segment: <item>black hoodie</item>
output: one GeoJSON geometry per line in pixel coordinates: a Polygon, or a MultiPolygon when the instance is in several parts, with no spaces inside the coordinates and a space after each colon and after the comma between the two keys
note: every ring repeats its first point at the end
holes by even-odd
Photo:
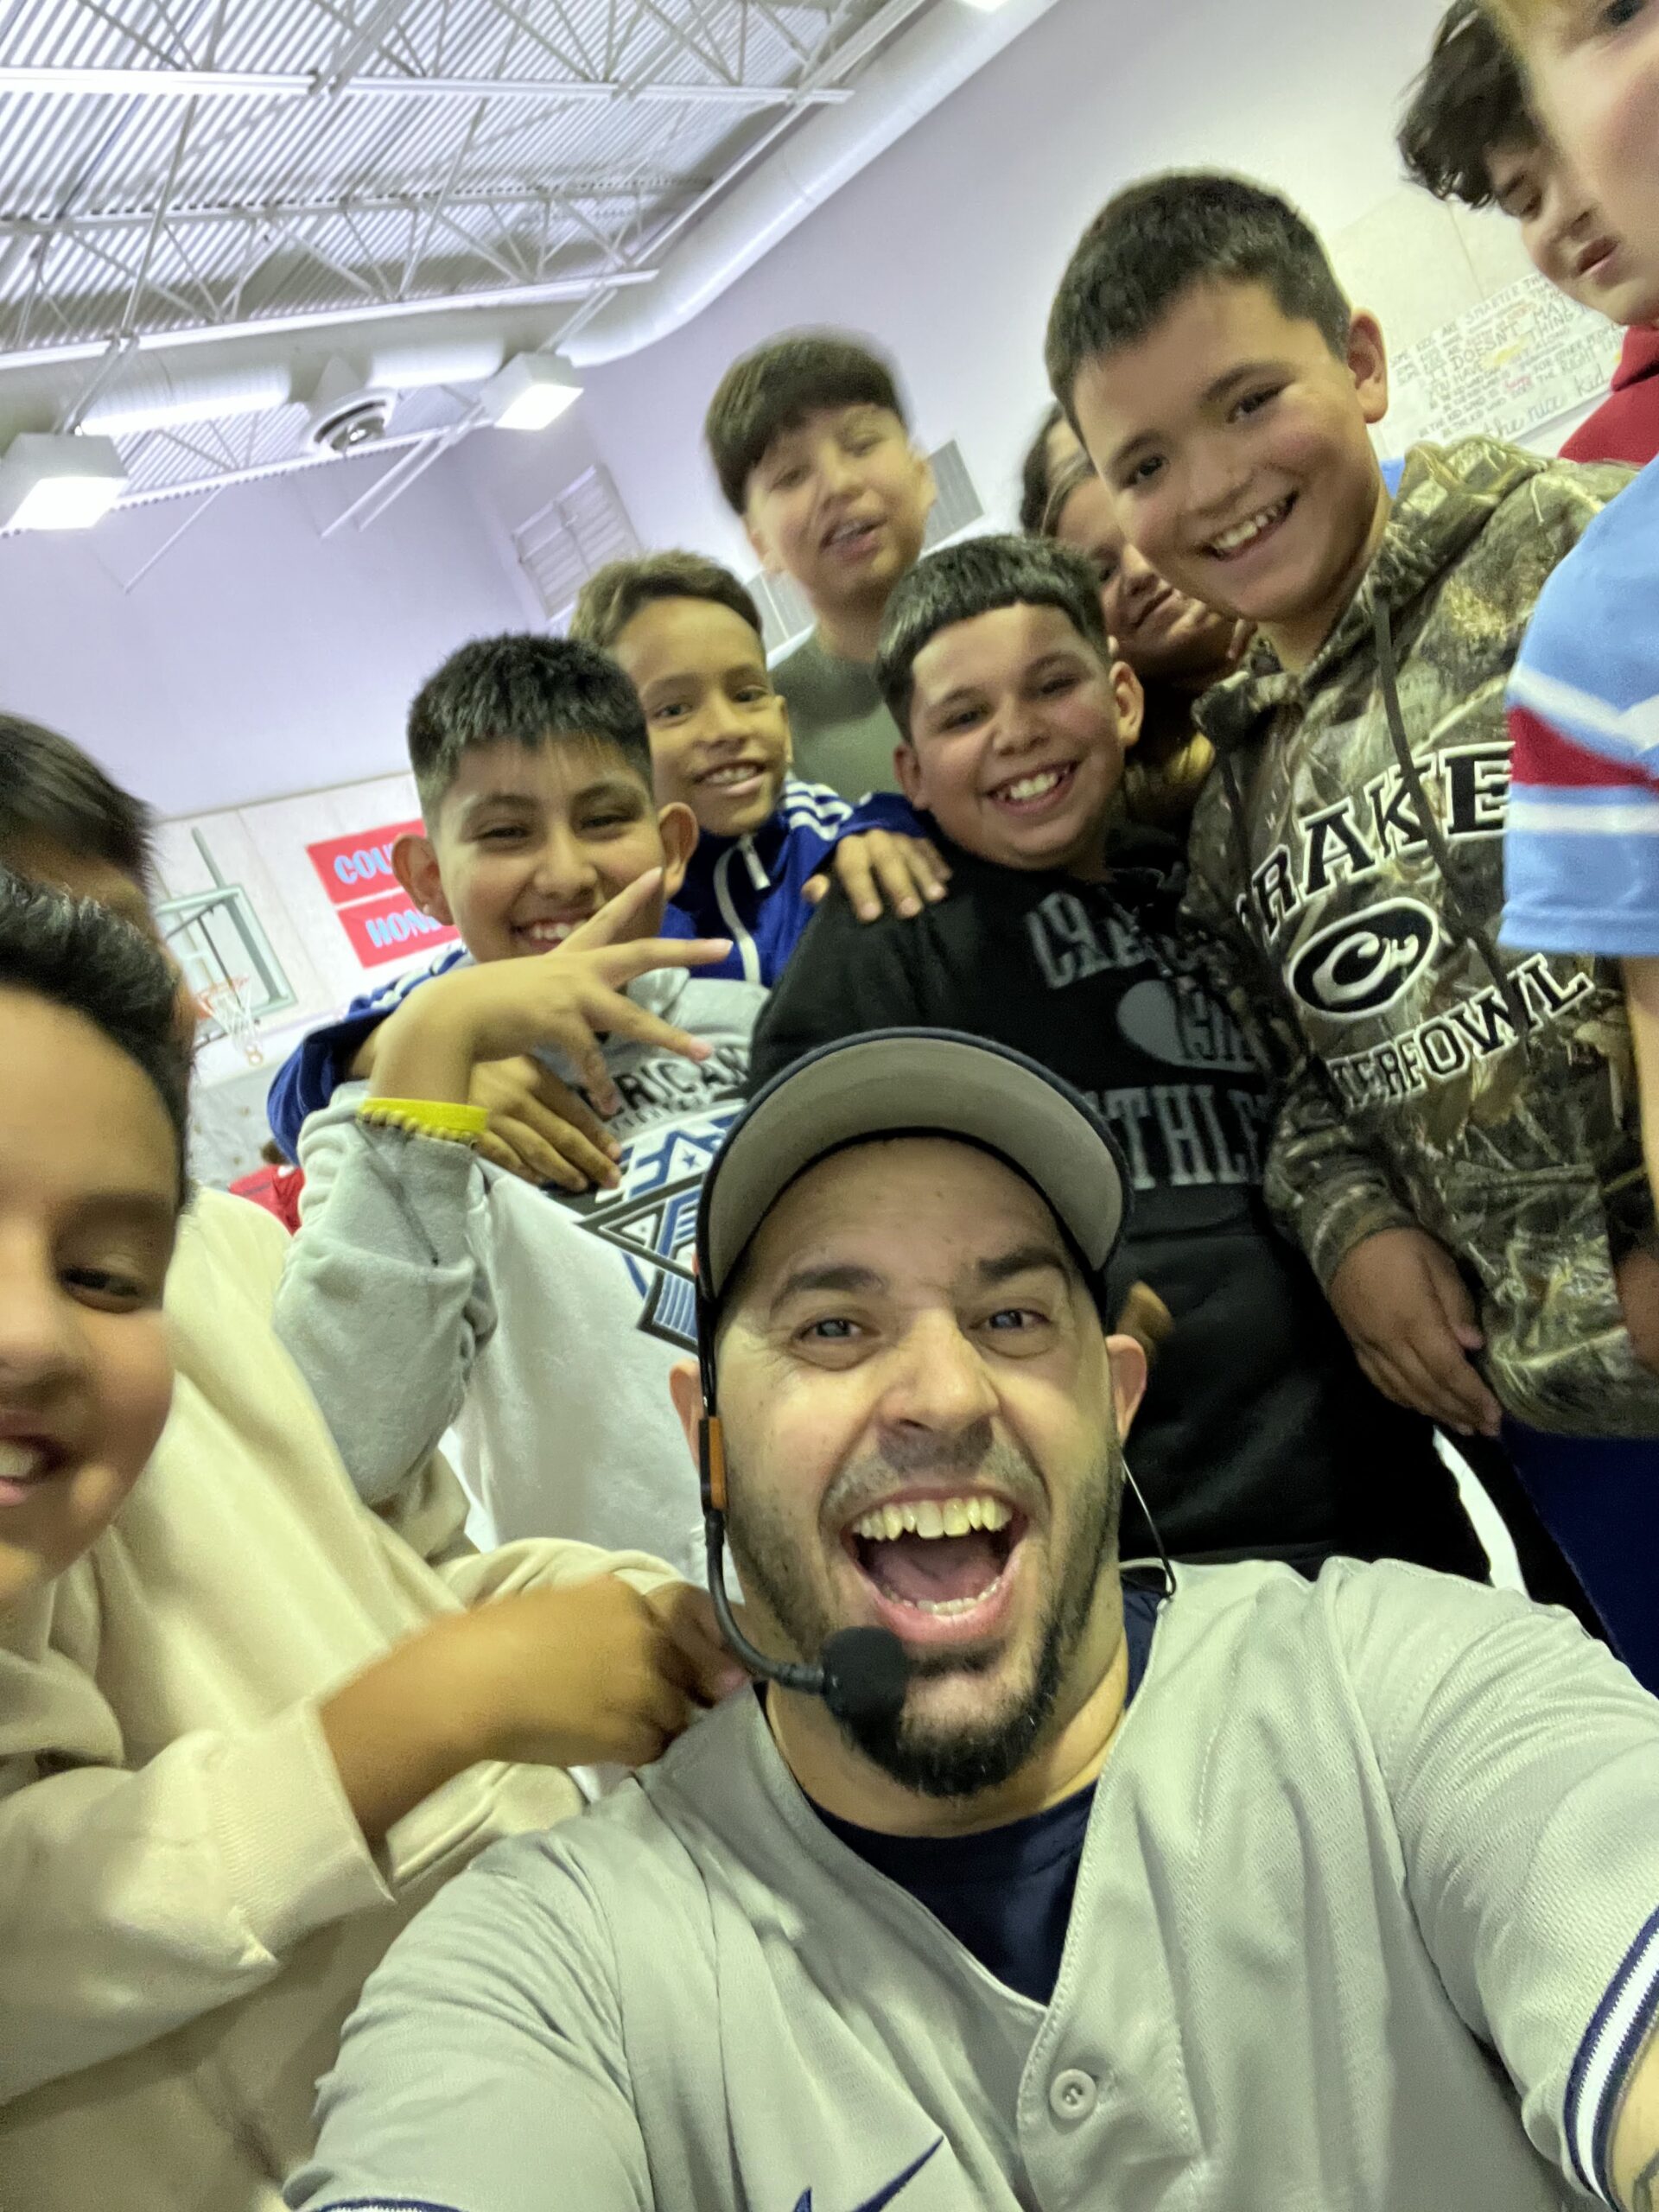
{"type": "MultiPolygon", "coordinates": [[[[990,865],[938,839],[954,869],[950,897],[917,918],[859,924],[837,889],[810,925],[755,1032],[751,1082],[756,1088],[808,1050],[860,1031],[912,1024],[991,1037],[1046,1065],[1092,1099],[1122,1147],[1135,1188],[1126,1252],[1133,1270],[1162,1296],[1177,1325],[1160,1354],[1127,1453],[1172,1555],[1194,1562],[1269,1556],[1313,1573],[1330,1555],[1391,1556],[1484,1576],[1484,1558],[1426,1422],[1385,1401],[1363,1377],[1305,1260],[1271,1227],[1261,1192],[1262,1164],[1273,1113],[1269,1084],[1224,1007],[1198,978],[1208,952],[1177,914],[1185,873],[1176,846],[1156,833],[1135,832],[1116,849],[1110,880],[1100,885],[990,865]]],[[[1143,1522],[1126,1509],[1123,1556],[1149,1549],[1143,1522]]]]}

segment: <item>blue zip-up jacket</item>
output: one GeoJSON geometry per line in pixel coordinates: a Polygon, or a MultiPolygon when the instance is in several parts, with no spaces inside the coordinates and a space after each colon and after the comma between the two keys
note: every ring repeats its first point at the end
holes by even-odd
{"type": "Polygon", "coordinates": [[[760,829],[739,838],[701,836],[674,905],[692,923],[691,935],[731,938],[734,953],[721,966],[698,972],[772,986],[783,971],[813,912],[802,895],[805,883],[827,866],[836,846],[844,837],[879,828],[913,837],[926,834],[917,815],[900,795],[872,794],[853,805],[828,787],[791,779],[786,779],[779,807],[760,829]]]}
{"type": "MultiPolygon", "coordinates": [[[[679,938],[730,937],[734,949],[727,960],[698,974],[772,985],[781,973],[813,912],[802,895],[805,883],[825,866],[841,838],[879,827],[908,836],[925,835],[925,827],[901,796],[875,793],[853,806],[829,788],[788,778],[778,809],[760,829],[740,838],[701,837],[675,902],[664,910],[662,935],[679,938]]],[[[268,1119],[276,1141],[290,1160],[297,1156],[299,1133],[308,1116],[327,1107],[366,1037],[416,988],[468,959],[464,945],[447,947],[432,963],[353,1000],[344,1017],[308,1034],[278,1071],[267,1097],[268,1119]]]]}

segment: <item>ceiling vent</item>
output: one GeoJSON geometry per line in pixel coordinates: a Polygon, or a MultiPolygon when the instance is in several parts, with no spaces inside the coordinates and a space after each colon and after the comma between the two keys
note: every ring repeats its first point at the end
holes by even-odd
{"type": "Polygon", "coordinates": [[[330,359],[321,372],[310,402],[307,443],[318,451],[345,456],[385,435],[397,396],[395,391],[372,382],[367,372],[339,356],[330,359]]]}

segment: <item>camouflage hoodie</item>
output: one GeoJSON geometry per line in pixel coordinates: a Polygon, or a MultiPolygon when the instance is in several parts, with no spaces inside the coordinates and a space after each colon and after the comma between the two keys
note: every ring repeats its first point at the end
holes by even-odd
{"type": "Polygon", "coordinates": [[[1573,1433],[1659,1433],[1659,1377],[1637,1363],[1621,1316],[1612,1266],[1652,1229],[1619,976],[1606,963],[1497,950],[1510,765],[1503,702],[1507,676],[1543,582],[1630,472],[1557,463],[1484,439],[1413,452],[1386,535],[1350,608],[1306,670],[1287,674],[1269,653],[1209,696],[1199,715],[1221,758],[1194,817],[1191,910],[1238,940],[1287,1021],[1296,1060],[1268,1165],[1269,1201],[1325,1281],[1366,1235],[1415,1221],[1453,1254],[1479,1300],[1488,1377],[1503,1405],[1528,1423],[1573,1433]]]}

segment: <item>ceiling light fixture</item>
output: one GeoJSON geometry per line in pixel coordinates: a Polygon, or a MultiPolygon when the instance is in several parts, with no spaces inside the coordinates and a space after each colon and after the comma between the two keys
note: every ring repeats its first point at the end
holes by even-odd
{"type": "Polygon", "coordinates": [[[0,528],[16,530],[85,529],[92,525],[115,504],[127,486],[128,478],[117,446],[107,437],[74,434],[22,434],[13,439],[0,466],[0,528]]]}
{"type": "Polygon", "coordinates": [[[531,353],[514,355],[483,385],[480,398],[488,417],[497,427],[516,430],[540,430],[558,418],[580,397],[582,389],[567,364],[552,354],[531,353]]]}

